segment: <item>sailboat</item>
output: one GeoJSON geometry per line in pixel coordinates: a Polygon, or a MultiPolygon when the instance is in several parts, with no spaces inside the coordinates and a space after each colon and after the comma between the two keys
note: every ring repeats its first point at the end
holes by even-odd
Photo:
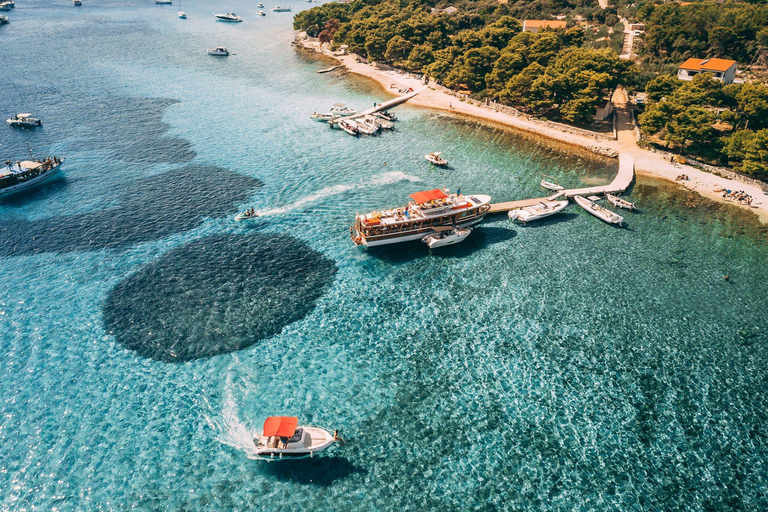
{"type": "MultiPolygon", "coordinates": [[[[178,17],[181,19],[187,19],[187,15],[184,11],[180,10],[178,14],[178,17]]],[[[179,6],[181,9],[181,0],[179,0],[179,6]]]]}

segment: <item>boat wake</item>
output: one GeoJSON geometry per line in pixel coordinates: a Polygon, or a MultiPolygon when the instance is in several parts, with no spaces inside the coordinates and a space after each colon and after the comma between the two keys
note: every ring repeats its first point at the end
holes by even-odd
{"type": "Polygon", "coordinates": [[[364,183],[341,185],[337,185],[321,189],[309,195],[304,197],[289,205],[282,207],[257,212],[260,217],[281,214],[296,210],[308,204],[314,203],[323,199],[349,191],[367,188],[374,186],[379,186],[386,185],[403,181],[408,181],[414,183],[422,181],[418,177],[412,176],[399,171],[392,171],[375,177],[364,183]]]}
{"type": "Polygon", "coordinates": [[[234,396],[231,376],[227,375],[224,391],[224,406],[222,412],[222,416],[219,422],[212,418],[206,418],[214,429],[220,431],[217,440],[224,444],[232,447],[245,453],[246,456],[251,459],[257,459],[256,448],[253,439],[254,431],[240,419],[237,401],[234,396]]]}

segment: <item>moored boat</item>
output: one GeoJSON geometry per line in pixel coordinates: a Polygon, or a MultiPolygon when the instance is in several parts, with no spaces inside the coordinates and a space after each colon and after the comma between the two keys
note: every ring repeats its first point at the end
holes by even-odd
{"type": "Polygon", "coordinates": [[[228,12],[230,13],[222,14],[215,14],[215,17],[220,21],[231,22],[242,22],[243,20],[241,17],[232,12],[228,12]]]}
{"type": "Polygon", "coordinates": [[[259,217],[258,211],[257,213],[252,206],[244,211],[238,214],[235,218],[236,221],[251,220],[259,217]]]}
{"type": "Polygon", "coordinates": [[[436,232],[426,236],[421,240],[428,245],[430,249],[456,244],[461,242],[468,237],[472,230],[472,228],[464,228],[443,226],[439,226],[432,229],[436,232]]]}
{"type": "Polygon", "coordinates": [[[622,224],[624,220],[623,217],[613,212],[582,196],[576,195],[574,199],[576,203],[588,212],[606,222],[612,224],[622,224]]]}
{"type": "Polygon", "coordinates": [[[38,119],[31,117],[31,114],[27,113],[20,113],[6,120],[6,123],[14,127],[29,128],[38,127],[42,127],[42,121],[38,119]]]}
{"type": "Polygon", "coordinates": [[[349,134],[355,136],[359,135],[360,130],[358,125],[353,120],[341,119],[338,124],[340,128],[349,134]]]}
{"type": "Polygon", "coordinates": [[[568,200],[563,200],[561,201],[543,201],[538,204],[513,210],[508,213],[508,217],[512,220],[518,220],[524,223],[527,222],[540,219],[557,213],[563,210],[568,204],[568,200]]]}
{"type": "Polygon", "coordinates": [[[606,193],[606,197],[611,203],[620,208],[626,209],[631,211],[636,209],[636,204],[625,200],[614,194],[606,193]]]}
{"type": "Polygon", "coordinates": [[[480,223],[490,209],[491,196],[478,194],[466,196],[457,191],[454,195],[445,190],[434,189],[415,193],[410,196],[412,200],[407,205],[383,211],[378,211],[356,215],[354,224],[350,229],[351,237],[355,244],[371,247],[409,241],[420,240],[436,231],[435,227],[454,226],[462,228],[480,223]]]}
{"type": "Polygon", "coordinates": [[[383,129],[390,130],[394,128],[394,123],[385,117],[380,115],[379,113],[375,113],[372,115],[376,118],[376,123],[383,129]]]}
{"type": "Polygon", "coordinates": [[[330,111],[334,116],[338,116],[345,117],[353,115],[357,113],[357,110],[351,109],[340,103],[336,103],[330,110],[330,111]]]}
{"type": "Polygon", "coordinates": [[[439,166],[446,166],[449,162],[441,157],[442,152],[434,152],[427,155],[425,155],[425,159],[434,165],[439,166]]]}
{"type": "Polygon", "coordinates": [[[556,191],[564,190],[564,187],[552,181],[548,181],[545,176],[545,178],[541,180],[540,185],[544,188],[549,190],[556,191]]]}
{"type": "Polygon", "coordinates": [[[363,118],[355,118],[354,120],[360,133],[368,135],[373,135],[378,132],[379,128],[373,124],[369,123],[363,118]]]}
{"type": "Polygon", "coordinates": [[[29,160],[12,162],[7,160],[4,166],[0,167],[0,194],[5,194],[14,192],[31,187],[54,176],[58,171],[63,160],[55,156],[40,160],[29,160]]]}
{"type": "Polygon", "coordinates": [[[316,453],[326,449],[339,440],[337,435],[319,427],[311,426],[298,426],[298,417],[268,417],[265,421],[261,435],[253,436],[257,455],[273,459],[281,459],[285,457],[311,457],[316,453]]]}
{"type": "Polygon", "coordinates": [[[208,49],[207,52],[209,55],[218,56],[229,56],[230,54],[226,47],[217,47],[212,49],[208,49]]]}
{"type": "Polygon", "coordinates": [[[311,119],[316,121],[325,122],[331,121],[335,116],[333,114],[329,113],[322,114],[317,112],[313,112],[310,116],[311,119]]]}

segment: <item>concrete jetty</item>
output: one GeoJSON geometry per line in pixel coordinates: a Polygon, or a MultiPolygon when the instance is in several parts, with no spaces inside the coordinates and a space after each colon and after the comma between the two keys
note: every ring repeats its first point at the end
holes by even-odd
{"type": "Polygon", "coordinates": [[[406,102],[414,97],[427,88],[426,87],[419,90],[392,99],[384,102],[364,111],[348,117],[345,119],[353,119],[358,118],[391,108],[406,102]]]}
{"type": "Polygon", "coordinates": [[[568,189],[558,192],[551,196],[498,203],[492,204],[489,213],[496,213],[503,212],[534,205],[563,196],[570,198],[579,195],[585,196],[599,194],[624,192],[631,184],[634,178],[634,159],[629,155],[620,152],[619,157],[619,169],[617,175],[611,183],[606,185],[573,189],[568,189]]]}

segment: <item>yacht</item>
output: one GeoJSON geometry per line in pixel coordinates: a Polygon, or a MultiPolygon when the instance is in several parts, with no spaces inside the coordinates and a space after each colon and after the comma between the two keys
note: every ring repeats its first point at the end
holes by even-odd
{"type": "Polygon", "coordinates": [[[241,22],[244,20],[233,12],[228,12],[230,13],[222,14],[215,14],[215,16],[218,20],[222,21],[231,22],[241,22]]]}
{"type": "Polygon", "coordinates": [[[428,245],[430,249],[456,244],[461,242],[468,237],[472,230],[472,228],[465,228],[442,226],[433,228],[435,233],[426,236],[421,240],[428,245]]]}
{"type": "Polygon", "coordinates": [[[311,457],[316,453],[326,449],[339,440],[336,432],[332,433],[319,427],[309,426],[298,426],[298,417],[268,417],[264,424],[262,433],[258,436],[254,435],[254,441],[257,456],[273,459],[281,459],[285,457],[311,457]]]}
{"type": "Polygon", "coordinates": [[[476,194],[465,196],[458,191],[452,195],[448,190],[434,189],[410,195],[411,200],[407,205],[386,210],[356,215],[354,224],[350,229],[351,237],[355,244],[371,247],[396,243],[419,240],[433,233],[437,227],[449,226],[467,227],[480,223],[490,209],[491,196],[476,194]]]}
{"type": "Polygon", "coordinates": [[[229,56],[230,54],[226,47],[217,47],[212,49],[208,49],[207,52],[209,55],[218,56],[229,56]]]}
{"type": "Polygon", "coordinates": [[[518,220],[524,223],[553,215],[563,210],[568,204],[568,200],[563,200],[559,201],[543,201],[536,205],[525,207],[510,211],[508,214],[509,219],[513,220],[518,220]]]}
{"type": "Polygon", "coordinates": [[[31,187],[54,176],[58,171],[63,160],[55,156],[49,157],[44,160],[30,160],[11,162],[10,160],[6,161],[4,166],[0,166],[0,195],[14,192],[31,187]]]}
{"type": "Polygon", "coordinates": [[[629,210],[635,210],[636,208],[635,203],[630,202],[623,199],[616,195],[611,194],[606,192],[606,199],[617,207],[629,210]]]}
{"type": "Polygon", "coordinates": [[[620,225],[624,221],[623,217],[609,210],[582,196],[575,195],[574,199],[576,203],[588,212],[593,215],[608,223],[620,225]]]}
{"type": "Polygon", "coordinates": [[[10,125],[10,126],[26,128],[41,127],[42,125],[42,121],[38,119],[32,118],[30,113],[20,113],[6,120],[6,123],[10,125]]]}
{"type": "Polygon", "coordinates": [[[425,159],[434,165],[439,166],[444,166],[448,165],[448,161],[441,157],[442,152],[435,152],[425,155],[425,159]]]}
{"type": "Polygon", "coordinates": [[[274,12],[291,12],[291,7],[282,7],[278,5],[271,9],[274,12]]]}

